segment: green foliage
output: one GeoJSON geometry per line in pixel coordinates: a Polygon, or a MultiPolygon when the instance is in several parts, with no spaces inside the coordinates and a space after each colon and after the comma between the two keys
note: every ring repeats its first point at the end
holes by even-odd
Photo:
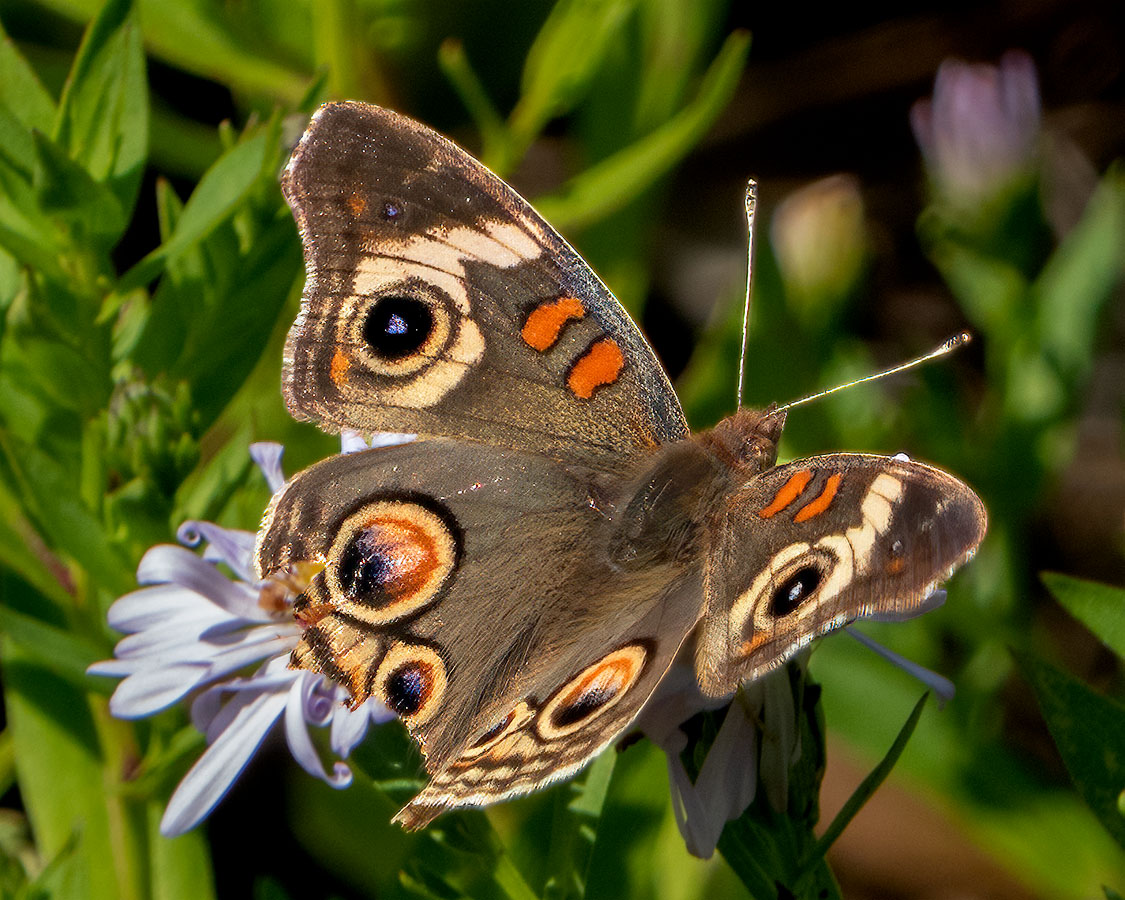
{"type": "MultiPolygon", "coordinates": [[[[648,244],[670,173],[705,137],[738,89],[751,43],[746,32],[723,33],[728,7],[719,0],[569,0],[525,11],[529,36],[486,62],[456,38],[429,39],[429,8],[405,1],[213,4],[210,0],[49,0],[51,13],[85,28],[66,75],[0,30],[0,608],[0,662],[7,727],[0,735],[0,786],[18,785],[24,813],[0,812],[0,895],[18,897],[211,898],[217,891],[205,829],[167,840],[157,830],[169,793],[205,742],[177,709],[139,723],[112,719],[105,701],[114,684],[85,674],[89,663],[113,655],[105,609],[134,586],[138,558],[192,517],[252,529],[267,499],[245,452],[251,439],[283,439],[297,465],[332,452],[331,441],[287,420],[276,389],[282,342],[303,278],[300,244],[276,182],[292,141],[318,101],[343,94],[389,103],[429,94],[456,96],[478,130],[484,161],[503,174],[517,173],[548,128],[566,128],[569,177],[535,202],[553,224],[571,234],[638,316],[650,286],[648,244]],[[213,127],[172,109],[151,93],[147,71],[154,60],[229,88],[241,124],[213,127]]],[[[824,853],[896,763],[959,811],[972,840],[1021,877],[1074,897],[1125,877],[1100,828],[1123,842],[1121,697],[1097,693],[1038,656],[1044,636],[1027,627],[1034,587],[1029,529],[1064,466],[1107,306],[1121,282],[1125,236],[1125,180],[1111,167],[1076,225],[1055,248],[1040,209],[1039,185],[1021,181],[979,220],[960,221],[936,202],[919,220],[921,243],[983,345],[983,384],[938,370],[900,403],[885,384],[857,389],[791,418],[783,456],[837,447],[899,449],[936,459],[980,487],[991,512],[992,535],[943,611],[909,627],[879,632],[900,651],[957,676],[962,695],[949,711],[923,717],[916,686],[843,642],[826,642],[811,662],[821,688],[794,666],[780,679],[789,712],[772,732],[765,714],[757,799],[720,837],[721,861],[689,859],[672,821],[661,753],[648,744],[605,754],[577,779],[493,810],[450,813],[420,834],[404,834],[388,819],[420,787],[417,751],[397,725],[379,728],[353,756],[354,787],[336,792],[300,774],[276,786],[284,821],[259,823],[265,835],[290,834],[310,862],[357,896],[550,898],[680,896],[839,897],[824,853]],[[1075,787],[1102,825],[1095,823],[1075,796],[1043,778],[1000,734],[1010,645],[1033,688],[1075,787]],[[827,724],[880,762],[821,838],[816,836],[827,724]]],[[[840,289],[811,315],[788,286],[761,230],[747,379],[753,402],[766,403],[872,370],[868,345],[846,331],[862,285],[840,289]]],[[[742,311],[733,293],[728,309],[701,338],[680,387],[692,423],[704,427],[731,408],[742,311]]],[[[1119,656],[1125,646],[1120,589],[1046,575],[1057,600],[1119,656]]],[[[723,713],[700,715],[682,761],[696,775],[723,713]]],[[[254,897],[302,897],[305,889],[265,870],[255,875],[254,897]]]]}

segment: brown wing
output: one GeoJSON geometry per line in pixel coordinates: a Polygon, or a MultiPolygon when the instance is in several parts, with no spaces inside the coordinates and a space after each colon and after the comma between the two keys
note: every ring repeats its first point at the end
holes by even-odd
{"type": "Polygon", "coordinates": [[[714,535],[705,573],[706,607],[695,659],[702,690],[715,697],[730,694],[741,683],[773,669],[814,638],[867,614],[906,614],[916,609],[955,569],[970,558],[986,532],[986,512],[979,498],[963,483],[941,470],[904,459],[851,454],[836,454],[800,460],[764,472],[731,497],[714,535]]]}
{"type": "Polygon", "coordinates": [[[453,143],[408,118],[362,103],[334,103],[321,107],[293,155],[281,184],[303,235],[308,276],[300,314],[286,344],[284,390],[291,413],[330,430],[391,431],[457,436],[499,445],[552,452],[585,447],[594,452],[617,451],[682,439],[688,431],[679,403],[657,359],[623,308],[567,243],[508,186],[453,143]]]}
{"type": "Polygon", "coordinates": [[[293,661],[350,687],[356,702],[375,694],[400,714],[421,745],[432,783],[401,815],[408,827],[420,826],[449,806],[485,803],[533,790],[582,766],[631,722],[670,664],[701,608],[700,564],[668,564],[625,573],[610,562],[605,513],[593,499],[614,475],[564,467],[540,455],[440,438],[331,458],[297,475],[274,500],[260,534],[256,560],[264,574],[307,561],[323,567],[300,600],[298,616],[308,625],[293,661]]]}

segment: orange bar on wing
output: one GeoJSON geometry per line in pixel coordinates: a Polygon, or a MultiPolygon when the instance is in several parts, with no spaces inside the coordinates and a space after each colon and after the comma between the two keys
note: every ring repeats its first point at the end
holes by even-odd
{"type": "Polygon", "coordinates": [[[567,378],[567,383],[571,391],[580,399],[590,399],[597,388],[615,382],[624,366],[624,359],[621,349],[613,339],[603,338],[592,344],[585,354],[576,361],[567,378]]]}
{"type": "Polygon", "coordinates": [[[804,490],[812,478],[811,470],[797,470],[776,494],[770,504],[758,512],[760,518],[770,518],[793,502],[804,490]]]}
{"type": "Polygon", "coordinates": [[[565,324],[572,319],[581,319],[585,314],[585,310],[581,302],[576,297],[562,296],[557,299],[543,303],[531,311],[521,331],[522,339],[534,349],[541,352],[550,348],[558,339],[565,324]]]}
{"type": "Polygon", "coordinates": [[[814,499],[800,509],[794,518],[794,522],[803,522],[816,516],[825,511],[830,505],[838,490],[842,477],[839,472],[829,477],[822,492],[814,499]]]}
{"type": "Polygon", "coordinates": [[[349,359],[341,350],[337,349],[334,354],[331,362],[329,374],[332,382],[339,387],[343,387],[347,382],[351,363],[349,359]]]}

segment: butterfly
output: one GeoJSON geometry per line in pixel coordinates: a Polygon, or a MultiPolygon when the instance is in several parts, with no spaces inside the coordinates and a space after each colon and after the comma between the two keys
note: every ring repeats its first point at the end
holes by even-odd
{"type": "Polygon", "coordinates": [[[718,699],[778,666],[810,641],[861,616],[913,611],[976,549],[986,530],[986,509],[968,486],[939,469],[902,458],[838,452],[776,465],[785,411],[740,409],[707,432],[692,434],[667,375],[629,315],[583,260],[518,194],[463,150],[418,122],[374,106],[347,101],[319,108],[281,180],[303,239],[308,283],[285,349],[283,389],[290,413],[330,431],[415,432],[417,441],[331,457],[294,476],[272,499],[258,536],[255,559],[262,577],[304,571],[308,584],[294,607],[305,628],[291,662],[347,686],[354,705],[375,696],[398,714],[421,747],[430,782],[395,818],[409,828],[422,827],[447,808],[486,804],[534,790],[577,771],[628,728],[692,634],[695,670],[702,693],[718,699]]]}

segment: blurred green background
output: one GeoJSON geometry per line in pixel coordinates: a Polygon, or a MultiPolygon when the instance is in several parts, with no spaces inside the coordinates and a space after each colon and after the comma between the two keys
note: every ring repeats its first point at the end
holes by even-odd
{"type": "MultiPolygon", "coordinates": [[[[748,890],[720,855],[705,863],[688,857],[671,816],[661,752],[643,742],[618,755],[586,876],[566,884],[553,831],[566,785],[418,838],[387,825],[396,807],[377,784],[336,792],[302,774],[280,747],[267,748],[203,828],[171,841],[154,833],[164,801],[200,748],[181,709],[135,725],[110,719],[104,701],[113,684],[84,676],[84,666],[113,652],[104,609],[130,588],[139,555],[193,516],[253,530],[268,498],[244,451],[249,440],[284,441],[289,473],[338,449],[338,441],[288,419],[279,396],[280,349],[303,285],[299,243],[276,177],[317,102],[346,97],[392,106],[452,136],[510,181],[580,250],[636,318],[674,378],[694,428],[706,428],[734,409],[744,284],[746,178],[759,179],[760,201],[745,403],[789,400],[919,354],[966,327],[977,340],[945,363],[837,395],[790,415],[782,458],[842,449],[908,453],[958,473],[983,496],[991,533],[938,612],[904,625],[864,626],[879,641],[954,680],[959,694],[945,709],[927,708],[894,773],[828,855],[846,897],[1091,897],[1125,888],[1120,799],[1125,777],[1120,640],[1123,594],[1039,576],[1045,570],[1120,586],[1125,582],[1125,310],[1121,289],[1125,250],[1125,12],[1108,2],[798,6],[702,0],[571,0],[521,3],[402,0],[140,0],[0,1],[0,546],[0,645],[6,722],[0,741],[0,896],[202,897],[529,896],[727,897],[748,890]],[[944,97],[911,126],[911,109],[949,56],[996,64],[1009,48],[1024,48],[1037,67],[1042,116],[1026,68],[945,70],[944,97]]],[[[895,738],[921,691],[909,677],[841,635],[822,641],[810,659],[830,737],[822,800],[826,822],[895,738]]],[[[417,764],[399,729],[384,727],[357,754],[368,772],[417,764]]]]}

